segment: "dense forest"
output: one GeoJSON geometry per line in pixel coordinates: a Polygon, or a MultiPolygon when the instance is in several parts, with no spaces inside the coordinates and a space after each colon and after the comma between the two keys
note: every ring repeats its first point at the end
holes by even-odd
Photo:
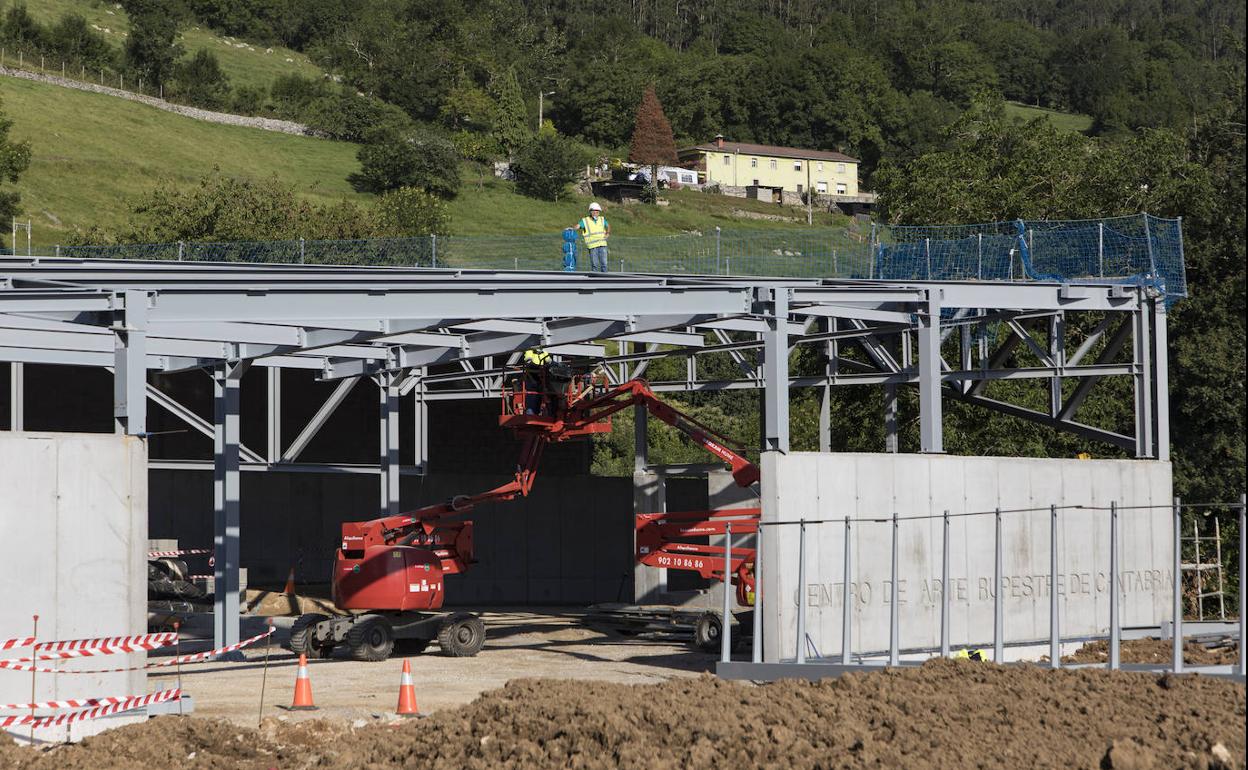
{"type": "MultiPolygon", "coordinates": [[[[33,23],[18,4],[5,9],[0,36],[68,56],[114,57],[112,64],[156,84],[167,79],[185,99],[304,120],[344,139],[366,143],[376,123],[424,132],[424,146],[452,147],[462,161],[509,157],[529,142],[553,135],[615,155],[626,146],[644,89],[654,86],[679,144],[723,134],[730,139],[843,151],[863,160],[863,185],[880,193],[879,219],[905,223],[961,223],[996,219],[1093,217],[1138,212],[1184,217],[1190,296],[1172,306],[1171,367],[1177,493],[1193,499],[1227,499],[1244,490],[1245,159],[1244,150],[1245,8],[1238,0],[664,0],[183,0],[175,12],[158,0],[124,0],[133,30],[122,51],[112,55],[71,16],[48,28],[33,23]],[[264,94],[231,88],[208,52],[182,51],[173,44],[175,29],[191,23],[258,42],[279,43],[308,55],[328,75],[320,81],[284,75],[264,94]],[[1007,101],[1091,116],[1086,134],[1009,118],[1007,101]],[[551,128],[537,132],[539,93],[551,128]]],[[[1079,448],[1071,440],[1004,417],[984,422],[955,404],[948,407],[950,451],[1069,456],[1079,448]]],[[[845,390],[835,407],[839,449],[878,449],[878,396],[845,390]]],[[[758,427],[735,417],[750,411],[705,400],[709,421],[734,427],[748,442],[758,427]]],[[[1125,417],[1120,395],[1108,391],[1088,405],[1110,427],[1125,417]]],[[[794,431],[800,448],[810,441],[803,417],[794,431]]],[[[798,399],[794,415],[812,417],[813,402],[798,399]]],[[[610,446],[599,455],[604,470],[613,465],[610,446]]]]}

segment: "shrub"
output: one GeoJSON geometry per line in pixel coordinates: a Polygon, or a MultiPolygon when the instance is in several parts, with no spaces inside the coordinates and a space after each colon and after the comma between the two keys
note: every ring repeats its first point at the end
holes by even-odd
{"type": "Polygon", "coordinates": [[[583,154],[579,147],[558,134],[544,132],[526,144],[512,164],[518,190],[528,196],[545,200],[557,201],[571,183],[577,179],[584,164],[583,154]]]}
{"type": "Polygon", "coordinates": [[[357,191],[380,193],[404,187],[417,187],[442,198],[451,198],[457,194],[460,183],[458,160],[454,147],[448,140],[422,132],[410,132],[402,134],[390,134],[379,141],[362,146],[357,155],[361,165],[361,172],[349,175],[348,180],[357,191]]]}
{"type": "Polygon", "coordinates": [[[292,73],[276,77],[270,89],[270,95],[277,113],[284,118],[294,120],[302,120],[309,105],[316,99],[325,95],[327,88],[322,80],[308,78],[292,73]]]}
{"type": "Polygon", "coordinates": [[[305,122],[313,129],[331,138],[360,143],[375,134],[399,133],[411,128],[411,120],[401,109],[372,96],[359,94],[351,90],[344,89],[337,94],[316,98],[305,108],[305,122]]]}
{"type": "Polygon", "coordinates": [[[266,94],[261,88],[244,85],[234,89],[230,100],[230,109],[236,113],[254,115],[263,111],[265,104],[266,94]]]}
{"type": "Polygon", "coordinates": [[[221,108],[227,104],[230,95],[228,78],[221,69],[215,54],[205,49],[200,49],[188,60],[179,61],[173,68],[173,95],[193,105],[213,109],[221,108]]]}
{"type": "Polygon", "coordinates": [[[389,236],[419,236],[446,232],[449,216],[445,205],[441,200],[419,188],[402,187],[383,194],[379,199],[376,214],[380,233],[389,236]]]}

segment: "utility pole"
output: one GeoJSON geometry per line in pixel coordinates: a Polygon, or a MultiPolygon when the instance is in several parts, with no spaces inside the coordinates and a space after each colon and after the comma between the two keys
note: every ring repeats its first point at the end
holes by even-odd
{"type": "Polygon", "coordinates": [[[807,214],[808,226],[813,225],[813,202],[814,192],[811,186],[811,159],[805,161],[807,181],[806,183],[807,203],[807,214]]]}
{"type": "Polygon", "coordinates": [[[555,91],[546,92],[539,90],[539,107],[537,127],[537,131],[540,132],[541,130],[543,120],[544,100],[544,96],[555,95],[555,91]]]}

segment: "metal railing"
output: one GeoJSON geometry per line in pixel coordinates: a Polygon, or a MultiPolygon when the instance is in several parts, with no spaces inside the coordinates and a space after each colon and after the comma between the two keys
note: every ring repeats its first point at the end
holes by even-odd
{"type": "MultiPolygon", "coordinates": [[[[902,666],[901,655],[951,656],[950,524],[953,519],[968,517],[994,517],[992,660],[1004,663],[1006,647],[1049,645],[1047,667],[1063,668],[1061,645],[1108,639],[1108,669],[1122,669],[1121,574],[1120,514],[1124,511],[1169,509],[1172,514],[1172,618],[1168,633],[1173,643],[1170,665],[1132,664],[1131,669],[1178,673],[1188,670],[1243,677],[1248,665],[1245,644],[1246,595],[1242,581],[1246,571],[1245,513],[1248,507],[1242,494],[1238,503],[1184,504],[1176,497],[1171,506],[1070,505],[1035,508],[950,513],[947,509],[938,515],[851,517],[759,523],[757,531],[751,664],[832,664],[844,667],[902,666]],[[1199,516],[1217,508],[1235,512],[1238,520],[1238,607],[1238,662],[1233,666],[1186,666],[1183,655],[1185,638],[1182,537],[1184,512],[1199,516]],[[1061,628],[1059,520],[1064,510],[1107,513],[1109,530],[1108,634],[1063,635],[1061,628]],[[1048,639],[1008,639],[1004,615],[1003,518],[1010,515],[1044,513],[1049,513],[1049,619],[1048,639]],[[901,647],[899,532],[900,522],[938,519],[942,522],[939,627],[939,646],[901,647]],[[854,620],[854,590],[853,530],[858,524],[890,524],[889,613],[888,649],[856,651],[853,644],[854,620]],[[842,526],[845,551],[842,556],[841,649],[836,659],[823,657],[807,632],[808,598],[807,582],[808,528],[818,526],[842,526]],[[777,600],[764,592],[764,547],[768,532],[777,532],[786,527],[798,528],[796,561],[797,585],[796,637],[792,658],[764,662],[763,619],[768,612],[779,615],[770,605],[777,600]],[[816,653],[814,662],[808,656],[808,650],[816,653]],[[870,658],[885,658],[884,663],[870,658]]],[[[725,584],[720,664],[731,663],[730,589],[725,584]]],[[[732,537],[730,529],[724,543],[724,559],[731,560],[732,537]]],[[[1158,636],[1166,637],[1165,625],[1157,628],[1158,636]]],[[[968,642],[968,647],[979,647],[983,642],[968,642]]]]}

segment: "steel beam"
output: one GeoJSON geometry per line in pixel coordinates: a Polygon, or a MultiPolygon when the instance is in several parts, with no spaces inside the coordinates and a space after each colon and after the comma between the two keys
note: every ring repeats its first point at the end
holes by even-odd
{"type": "Polygon", "coordinates": [[[340,405],[359,380],[351,379],[340,382],[312,418],[282,455],[281,462],[292,462],[297,459],[302,452],[340,405]]]}
{"type": "Polygon", "coordinates": [[[1135,456],[1140,458],[1153,457],[1153,409],[1152,356],[1150,342],[1151,332],[1150,313],[1144,307],[1132,313],[1133,362],[1135,370],[1133,376],[1133,384],[1135,411],[1135,456]]]}
{"type": "Polygon", "coordinates": [[[1156,431],[1154,442],[1154,454],[1158,460],[1166,461],[1170,459],[1170,421],[1168,375],[1168,345],[1167,312],[1164,300],[1157,298],[1150,300],[1153,330],[1153,342],[1152,349],[1154,353],[1153,382],[1154,416],[1156,431]]]}
{"type": "MultiPolygon", "coordinates": [[[[1058,419],[1067,420],[1073,418],[1082,403],[1101,376],[1086,376],[1081,379],[1073,392],[1060,409],[1057,415],[1058,419]]],[[[1106,365],[1116,357],[1125,345],[1132,331],[1132,320],[1128,318],[1123,320],[1118,329],[1110,339],[1096,360],[1096,365],[1106,365]]],[[[1068,370],[1081,368],[1073,366],[1073,361],[1068,370]]],[[[1079,356],[1081,360],[1086,351],[1079,356]]]]}
{"type": "Polygon", "coordinates": [[[118,433],[135,436],[144,436],[147,432],[146,398],[148,294],[140,291],[125,291],[125,308],[116,312],[112,329],[114,338],[114,398],[113,413],[118,433]]]}
{"type": "MultiPolygon", "coordinates": [[[[282,408],[282,369],[275,367],[266,368],[266,460],[270,463],[275,463],[281,461],[282,445],[281,420],[282,408]]],[[[240,443],[240,452],[242,447],[240,443]]]]}
{"type": "Polygon", "coordinates": [[[766,305],[763,370],[765,385],[763,400],[764,431],[762,445],[763,451],[789,452],[789,345],[788,340],[789,290],[782,288],[759,291],[771,295],[765,298],[766,305]]]}

